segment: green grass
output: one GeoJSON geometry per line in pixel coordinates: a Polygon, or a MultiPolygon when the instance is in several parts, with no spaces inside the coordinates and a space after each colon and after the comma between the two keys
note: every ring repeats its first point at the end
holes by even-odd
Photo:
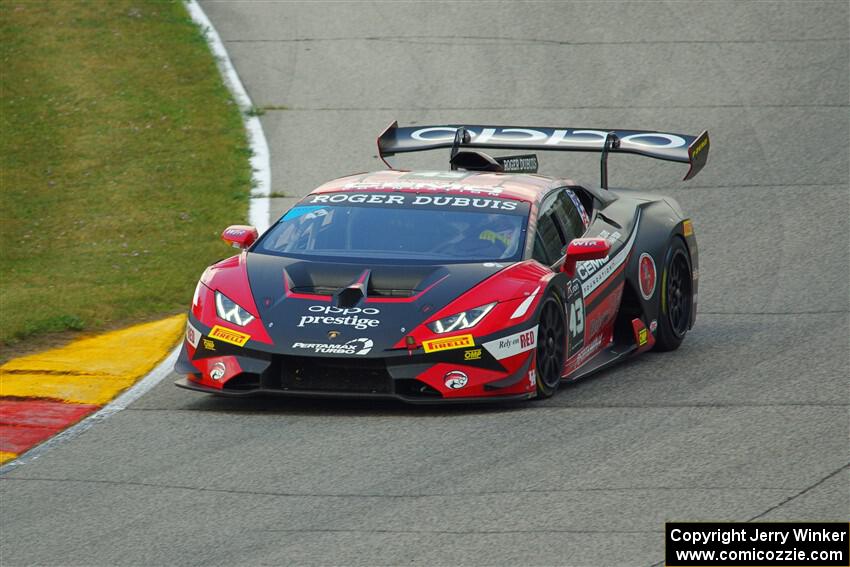
{"type": "Polygon", "coordinates": [[[250,155],[239,110],[224,87],[201,31],[191,22],[182,3],[114,0],[107,2],[4,0],[0,5],[0,240],[0,345],[14,352],[33,342],[55,340],[55,333],[101,330],[176,313],[188,308],[197,278],[207,264],[232,252],[218,239],[221,229],[246,219],[251,178],[250,155]]]}

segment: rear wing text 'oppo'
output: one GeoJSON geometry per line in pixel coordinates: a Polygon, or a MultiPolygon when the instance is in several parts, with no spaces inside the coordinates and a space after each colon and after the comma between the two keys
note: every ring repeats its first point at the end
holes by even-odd
{"type": "Polygon", "coordinates": [[[381,159],[394,154],[449,148],[456,152],[462,147],[469,148],[602,152],[603,186],[607,184],[606,158],[608,153],[630,153],[658,159],[689,164],[689,169],[683,180],[692,179],[706,164],[709,151],[709,138],[707,130],[696,136],[674,133],[632,130],[609,130],[581,128],[496,126],[472,125],[444,125],[400,127],[394,122],[378,137],[378,148],[381,159]]]}

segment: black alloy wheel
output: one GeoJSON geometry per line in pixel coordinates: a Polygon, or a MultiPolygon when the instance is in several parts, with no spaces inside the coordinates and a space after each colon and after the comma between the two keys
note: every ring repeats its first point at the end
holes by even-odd
{"type": "Polygon", "coordinates": [[[680,238],[676,237],[671,240],[666,256],[664,271],[662,275],[662,288],[659,297],[659,309],[658,334],[656,338],[656,350],[665,351],[674,350],[679,347],[689,329],[693,305],[693,286],[691,262],[686,246],[680,238]]]}
{"type": "Polygon", "coordinates": [[[544,301],[541,309],[538,329],[536,359],[536,381],[538,398],[547,398],[553,395],[560,385],[566,347],[566,330],[564,320],[564,310],[561,303],[556,296],[549,294],[544,301]]]}

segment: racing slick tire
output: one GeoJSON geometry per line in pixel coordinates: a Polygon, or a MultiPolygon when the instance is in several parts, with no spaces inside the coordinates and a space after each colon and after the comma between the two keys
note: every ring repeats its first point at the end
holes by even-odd
{"type": "Polygon", "coordinates": [[[549,291],[546,296],[541,306],[538,324],[537,348],[535,354],[537,399],[549,398],[555,393],[560,385],[566,350],[566,330],[563,305],[558,296],[549,291]]]}
{"type": "Polygon", "coordinates": [[[693,284],[691,260],[688,250],[681,238],[676,236],[671,239],[665,256],[664,267],[661,277],[661,289],[658,295],[659,307],[658,311],[659,315],[658,328],[654,350],[659,351],[671,351],[677,349],[684,339],[689,327],[693,305],[693,284]]]}

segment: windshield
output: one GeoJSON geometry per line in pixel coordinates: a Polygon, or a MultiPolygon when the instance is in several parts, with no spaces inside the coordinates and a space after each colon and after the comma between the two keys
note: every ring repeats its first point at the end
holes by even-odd
{"type": "Polygon", "coordinates": [[[337,202],[328,201],[328,195],[312,195],[291,210],[266,234],[252,251],[304,258],[321,258],[327,260],[373,259],[407,261],[472,262],[520,260],[525,239],[528,204],[491,197],[422,196],[415,194],[333,194],[337,202]]]}

